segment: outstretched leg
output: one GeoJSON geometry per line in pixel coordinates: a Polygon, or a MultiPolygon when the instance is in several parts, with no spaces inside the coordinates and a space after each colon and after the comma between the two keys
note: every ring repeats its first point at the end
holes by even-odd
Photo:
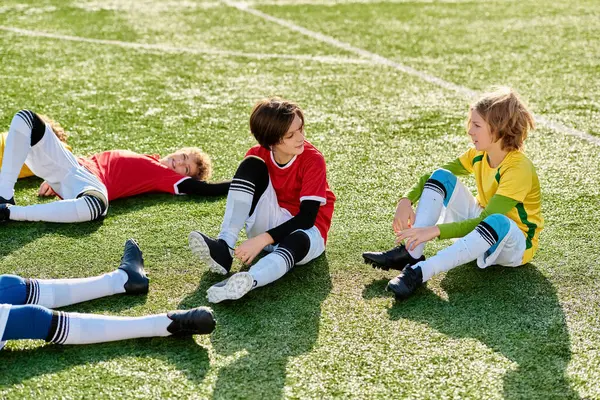
{"type": "Polygon", "coordinates": [[[96,220],[105,215],[106,209],[105,203],[96,196],[84,194],[84,195],[75,199],[70,199],[60,200],[49,203],[24,206],[19,206],[13,205],[8,207],[6,219],[17,221],[42,221],[58,223],[69,223],[86,222],[96,220]]]}
{"type": "Polygon", "coordinates": [[[115,271],[95,277],[71,279],[26,279],[13,275],[0,275],[0,304],[24,305],[29,304],[39,305],[50,308],[57,308],[119,293],[136,294],[147,293],[149,281],[144,271],[142,253],[137,244],[134,240],[130,239],[126,242],[123,256],[120,267],[115,271]]]}
{"type": "Polygon", "coordinates": [[[54,311],[38,305],[25,305],[23,306],[11,306],[4,324],[0,324],[0,341],[24,339],[40,339],[59,344],[88,344],[114,341],[134,338],[159,336],[203,334],[211,333],[214,329],[216,323],[211,308],[201,307],[186,311],[175,311],[167,313],[140,317],[116,317],[91,314],[69,313],[54,311]]]}

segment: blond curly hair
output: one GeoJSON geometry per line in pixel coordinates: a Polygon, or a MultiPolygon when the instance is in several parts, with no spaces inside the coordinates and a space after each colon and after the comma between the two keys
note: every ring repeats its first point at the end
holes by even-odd
{"type": "Polygon", "coordinates": [[[210,158],[208,154],[204,153],[200,148],[196,147],[185,147],[176,151],[174,154],[182,153],[187,155],[194,160],[198,168],[198,172],[196,176],[193,176],[193,178],[201,181],[206,181],[211,178],[212,172],[212,163],[210,158]]]}

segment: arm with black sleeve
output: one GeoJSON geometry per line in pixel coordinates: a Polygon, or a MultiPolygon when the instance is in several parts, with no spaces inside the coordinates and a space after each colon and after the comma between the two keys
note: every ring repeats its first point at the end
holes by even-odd
{"type": "Polygon", "coordinates": [[[227,181],[212,183],[191,178],[182,181],[177,185],[177,189],[180,194],[196,195],[207,196],[220,196],[227,195],[231,181],[227,181]]]}
{"type": "Polygon", "coordinates": [[[321,205],[321,202],[316,200],[303,200],[300,204],[300,209],[297,215],[280,225],[267,231],[267,232],[272,238],[275,244],[277,244],[287,236],[298,229],[305,230],[309,229],[314,226],[319,209],[321,205]]]}

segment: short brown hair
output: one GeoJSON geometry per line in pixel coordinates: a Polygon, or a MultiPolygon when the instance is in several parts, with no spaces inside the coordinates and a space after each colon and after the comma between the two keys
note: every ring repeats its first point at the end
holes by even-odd
{"type": "Polygon", "coordinates": [[[186,154],[191,157],[193,157],[198,168],[198,172],[196,176],[193,176],[193,178],[198,180],[205,181],[211,177],[212,173],[212,163],[210,157],[199,148],[197,147],[186,147],[178,150],[174,153],[182,153],[186,154]]]}
{"type": "Polygon", "coordinates": [[[298,105],[292,102],[276,97],[272,97],[260,101],[256,103],[251,114],[250,121],[250,130],[260,145],[269,149],[274,145],[280,143],[293,121],[296,115],[304,122],[304,116],[302,111],[298,105]]]}
{"type": "Polygon", "coordinates": [[[475,110],[486,122],[489,126],[494,141],[500,140],[502,150],[510,151],[522,149],[524,140],[526,139],[529,131],[535,128],[535,124],[533,116],[525,104],[520,98],[517,92],[509,87],[499,86],[492,88],[492,91],[484,94],[471,106],[471,110],[475,110]]]}

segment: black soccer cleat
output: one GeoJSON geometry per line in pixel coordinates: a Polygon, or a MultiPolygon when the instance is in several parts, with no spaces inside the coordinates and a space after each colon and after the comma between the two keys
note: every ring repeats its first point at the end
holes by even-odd
{"type": "Polygon", "coordinates": [[[7,203],[0,203],[0,222],[5,221],[9,221],[10,217],[10,205],[7,203]]]}
{"type": "Polygon", "coordinates": [[[399,300],[408,298],[417,288],[423,284],[423,277],[421,267],[419,266],[415,268],[407,267],[398,276],[389,281],[386,290],[392,291],[399,300]]]}
{"type": "Polygon", "coordinates": [[[126,272],[128,276],[128,279],[124,286],[127,294],[137,295],[140,294],[147,294],[149,290],[149,280],[146,275],[144,268],[144,262],[142,252],[137,243],[134,239],[128,239],[125,244],[124,253],[122,257],[120,266],[118,268],[126,272]]]}
{"type": "Polygon", "coordinates": [[[171,324],[167,327],[167,331],[171,333],[174,336],[187,336],[197,334],[210,334],[215,329],[216,323],[212,309],[205,307],[199,307],[189,310],[182,310],[172,311],[167,314],[167,317],[172,320],[171,324]]]}
{"type": "Polygon", "coordinates": [[[375,268],[379,268],[385,270],[393,269],[402,270],[407,266],[413,265],[425,259],[424,255],[417,259],[412,257],[404,245],[401,245],[385,252],[366,252],[362,254],[365,263],[370,264],[375,268]]]}
{"type": "Polygon", "coordinates": [[[204,263],[208,266],[211,271],[225,276],[231,269],[233,259],[228,244],[222,239],[213,239],[197,231],[192,231],[188,237],[189,246],[193,254],[199,258],[204,263]]]}
{"type": "Polygon", "coordinates": [[[0,196],[0,204],[8,204],[15,205],[14,196],[9,199],[5,199],[4,197],[0,196]]]}

